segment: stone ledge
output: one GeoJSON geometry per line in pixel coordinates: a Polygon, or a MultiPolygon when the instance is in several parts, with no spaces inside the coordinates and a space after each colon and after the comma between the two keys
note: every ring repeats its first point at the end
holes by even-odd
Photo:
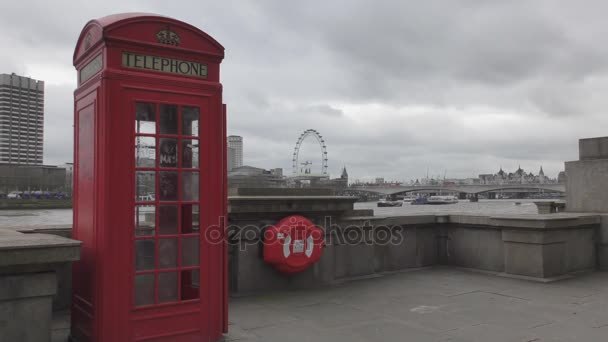
{"type": "Polygon", "coordinates": [[[16,265],[47,264],[61,262],[75,261],[79,259],[81,242],[54,235],[44,234],[24,234],[12,230],[0,229],[0,267],[4,267],[16,265]]]}
{"type": "Polygon", "coordinates": [[[436,224],[436,219],[435,215],[409,215],[407,216],[389,216],[385,217],[379,216],[364,216],[346,217],[340,218],[336,221],[342,223],[351,225],[358,224],[362,224],[366,222],[377,225],[408,225],[431,224],[436,224]]]}
{"type": "Polygon", "coordinates": [[[352,202],[356,202],[358,198],[350,196],[229,196],[229,201],[274,201],[281,200],[279,201],[290,200],[295,200],[312,201],[310,200],[319,201],[331,201],[338,200],[352,202]]]}
{"type": "Polygon", "coordinates": [[[47,272],[43,273],[33,273],[14,275],[5,275],[0,277],[0,301],[13,300],[24,298],[43,296],[53,296],[56,292],[57,287],[55,274],[52,272],[47,272]]]}
{"type": "Polygon", "coordinates": [[[597,137],[591,138],[579,139],[579,160],[608,159],[608,137],[597,137]]]}
{"type": "Polygon", "coordinates": [[[491,216],[460,214],[429,214],[398,216],[360,216],[340,218],[339,222],[350,223],[363,222],[367,221],[374,224],[397,225],[432,224],[455,224],[476,226],[482,229],[499,229],[548,230],[579,229],[589,225],[596,225],[600,223],[600,216],[597,214],[575,213],[566,213],[542,215],[513,215],[491,216]]]}

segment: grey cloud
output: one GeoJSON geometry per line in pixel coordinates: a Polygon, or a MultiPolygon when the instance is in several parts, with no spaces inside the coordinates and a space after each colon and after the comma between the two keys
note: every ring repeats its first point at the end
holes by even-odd
{"type": "MultiPolygon", "coordinates": [[[[345,0],[337,1],[183,1],[178,5],[165,1],[75,3],[66,1],[40,1],[11,2],[0,14],[0,31],[7,33],[11,52],[0,55],[1,72],[23,73],[37,65],[59,70],[71,70],[71,52],[81,28],[89,19],[123,11],[154,12],[184,20],[208,32],[226,47],[226,57],[221,68],[230,134],[242,135],[245,140],[245,163],[257,166],[291,168],[291,155],[298,135],[308,127],[320,130],[327,142],[331,173],[336,176],[344,164],[353,178],[383,177],[399,180],[423,177],[428,166],[430,173],[461,177],[496,171],[499,165],[513,170],[521,163],[526,170],[536,172],[541,163],[547,173],[557,175],[566,160],[576,159],[577,138],[605,135],[608,82],[608,49],[600,41],[608,32],[604,17],[608,4],[598,1],[579,3],[549,1],[484,1],[478,0],[410,2],[345,0]]],[[[47,80],[45,143],[45,162],[61,163],[72,159],[72,87],[54,86],[47,80]]],[[[316,157],[315,145],[309,145],[307,153],[316,157]]],[[[73,72],[65,77],[73,79],[73,72]]]]}

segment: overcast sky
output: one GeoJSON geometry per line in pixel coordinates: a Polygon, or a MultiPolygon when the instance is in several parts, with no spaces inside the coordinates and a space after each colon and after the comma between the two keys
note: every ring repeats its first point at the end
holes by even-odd
{"type": "MultiPolygon", "coordinates": [[[[499,166],[510,172],[519,166],[536,174],[541,164],[548,175],[554,177],[563,169],[563,161],[578,159],[578,138],[608,135],[608,43],[607,2],[489,0],[435,1],[287,1],[281,0],[223,1],[32,1],[3,1],[0,12],[1,51],[0,72],[25,75],[46,81],[44,163],[55,164],[72,161],[73,90],[77,80],[71,59],[76,39],[87,20],[121,12],[148,12],[166,15],[193,24],[217,39],[227,49],[222,69],[225,102],[228,106],[229,134],[244,136],[245,164],[266,168],[281,167],[291,174],[291,156],[299,134],[310,127],[320,131],[327,144],[330,174],[337,176],[345,164],[352,179],[370,179],[379,176],[398,181],[424,177],[426,173],[450,177],[466,177],[498,171],[499,166]]],[[[302,147],[302,158],[320,169],[319,148],[309,140],[302,147]]]]}

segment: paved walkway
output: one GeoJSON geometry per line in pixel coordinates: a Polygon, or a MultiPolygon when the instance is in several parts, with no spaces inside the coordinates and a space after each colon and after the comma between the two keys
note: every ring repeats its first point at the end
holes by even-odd
{"type": "Polygon", "coordinates": [[[608,341],[608,273],[598,272],[555,283],[543,284],[469,272],[451,268],[434,268],[348,283],[342,286],[330,289],[273,294],[233,299],[230,306],[230,332],[227,341],[285,341],[294,342],[347,341],[351,342],[370,341],[451,341],[455,342],[472,341],[494,342],[505,341],[608,341]]]}
{"type": "MultiPolygon", "coordinates": [[[[410,341],[414,342],[443,341],[463,342],[468,341],[498,342],[505,341],[566,341],[601,342],[608,341],[608,272],[597,272],[550,284],[543,284],[476,273],[450,268],[434,268],[351,282],[329,289],[277,293],[232,299],[230,306],[230,331],[226,341],[253,342],[313,342],[410,341]]],[[[68,316],[56,316],[54,341],[66,341],[68,316]]]]}

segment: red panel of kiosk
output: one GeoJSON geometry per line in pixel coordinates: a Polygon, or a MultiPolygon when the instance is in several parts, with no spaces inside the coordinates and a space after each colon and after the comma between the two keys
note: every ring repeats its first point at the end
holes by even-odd
{"type": "Polygon", "coordinates": [[[75,92],[75,168],[73,237],[83,242],[81,259],[73,267],[72,341],[212,341],[220,339],[227,326],[226,248],[224,238],[226,210],[225,110],[222,103],[222,87],[219,81],[219,67],[224,55],[224,48],[207,34],[188,24],[166,17],[144,14],[119,14],[91,21],[83,28],[74,53],[74,64],[78,72],[78,87],[75,92]],[[211,242],[206,236],[216,237],[211,242]]]}

